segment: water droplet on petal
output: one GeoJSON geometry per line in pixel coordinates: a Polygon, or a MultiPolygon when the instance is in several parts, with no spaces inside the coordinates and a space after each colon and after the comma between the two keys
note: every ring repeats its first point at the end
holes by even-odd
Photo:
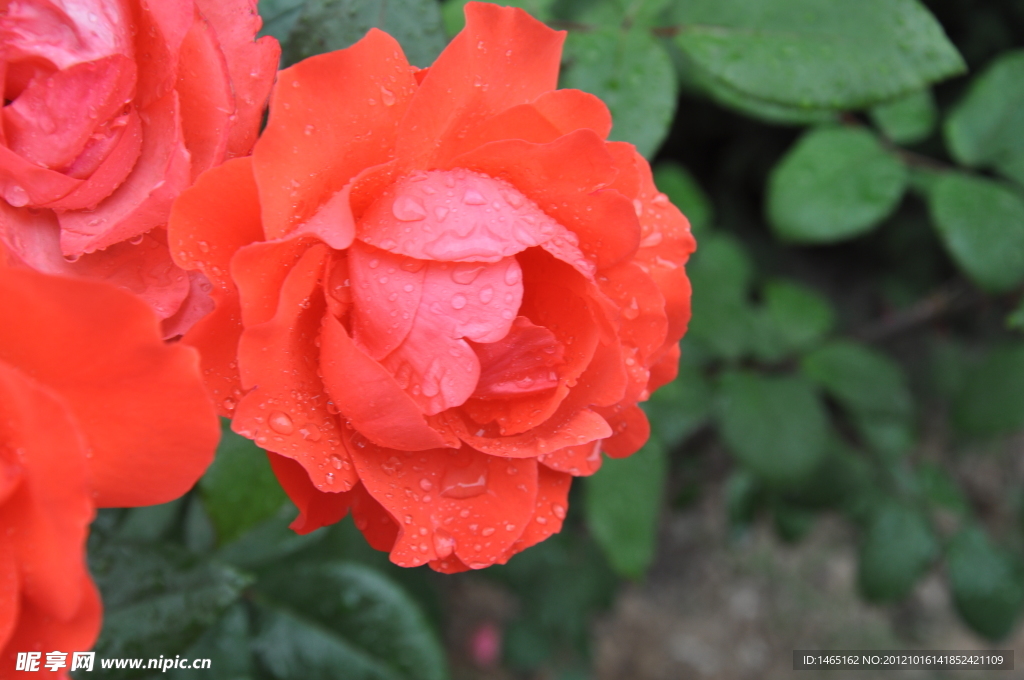
{"type": "Polygon", "coordinates": [[[12,207],[23,207],[29,203],[29,196],[26,190],[18,184],[9,184],[4,191],[4,198],[12,207]]]}
{"type": "Polygon", "coordinates": [[[222,404],[225,409],[231,411],[236,407],[237,403],[232,397],[228,397],[223,400],[222,404]]]}
{"type": "Polygon", "coordinates": [[[639,307],[636,298],[633,296],[629,305],[622,310],[622,315],[628,320],[635,320],[639,315],[639,307]]]}
{"type": "Polygon", "coordinates": [[[335,476],[334,473],[329,472],[325,475],[325,479],[328,485],[333,485],[335,476]]]}
{"type": "Polygon", "coordinates": [[[343,466],[343,462],[341,458],[336,455],[332,455],[330,458],[331,465],[336,469],[340,470],[343,466]]]}
{"type": "Polygon", "coordinates": [[[451,271],[451,277],[454,282],[459,284],[466,285],[472,284],[484,270],[487,266],[477,263],[467,263],[458,265],[451,271]]]}
{"type": "Polygon", "coordinates": [[[273,411],[268,418],[268,423],[272,429],[280,434],[287,435],[292,433],[294,428],[292,420],[286,413],[279,411],[273,411]]]}
{"type": "Polygon", "coordinates": [[[553,514],[559,519],[564,519],[566,515],[566,508],[562,505],[557,503],[553,503],[551,507],[553,514]]]}
{"type": "Polygon", "coordinates": [[[421,488],[425,491],[430,491],[433,486],[430,480],[426,479],[427,478],[422,478],[419,484],[421,488]]]}
{"type": "Polygon", "coordinates": [[[392,213],[398,220],[410,222],[422,220],[426,218],[426,211],[421,201],[413,196],[403,195],[396,198],[392,206],[392,213]]]}
{"type": "Polygon", "coordinates": [[[433,540],[435,552],[437,553],[438,558],[443,559],[451,555],[455,547],[455,540],[446,530],[439,528],[434,530],[433,540]]]}
{"type": "Polygon", "coordinates": [[[477,190],[470,188],[465,191],[463,198],[463,202],[468,205],[483,205],[487,203],[486,198],[477,190]]]}
{"type": "Polygon", "coordinates": [[[454,309],[459,310],[465,307],[467,303],[467,300],[465,296],[460,294],[457,294],[452,297],[451,301],[451,305],[454,309]]]}
{"type": "Polygon", "coordinates": [[[299,429],[299,432],[303,439],[315,442],[321,440],[321,432],[318,426],[312,423],[308,423],[299,429]]]}
{"type": "MultiPolygon", "coordinates": [[[[462,499],[471,498],[483,494],[487,488],[488,467],[484,460],[475,460],[466,467],[453,467],[446,470],[441,483],[441,495],[450,498],[462,499]]],[[[465,514],[459,513],[464,517],[468,517],[470,511],[464,510],[465,514]]]]}
{"type": "Polygon", "coordinates": [[[483,287],[479,292],[478,296],[481,303],[488,304],[493,298],[494,294],[494,290],[492,286],[488,285],[483,287]]]}
{"type": "Polygon", "coordinates": [[[495,530],[493,527],[487,527],[482,530],[481,534],[485,537],[486,537],[490,536],[494,534],[495,530]]]}
{"type": "Polygon", "coordinates": [[[517,262],[513,259],[509,265],[505,273],[504,278],[505,283],[510,286],[516,285],[521,279],[521,271],[517,262]]]}

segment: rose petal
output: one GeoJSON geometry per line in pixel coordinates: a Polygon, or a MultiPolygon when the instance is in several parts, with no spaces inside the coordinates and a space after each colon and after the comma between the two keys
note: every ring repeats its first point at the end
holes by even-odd
{"type": "Polygon", "coordinates": [[[219,415],[231,418],[242,395],[242,389],[237,360],[238,346],[242,331],[241,314],[237,295],[230,295],[215,288],[210,295],[215,305],[213,311],[195,324],[182,339],[182,344],[198,349],[200,355],[203,381],[219,415]]]}
{"type": "Polygon", "coordinates": [[[449,44],[430,68],[412,102],[396,143],[396,155],[408,169],[431,169],[450,156],[451,147],[458,145],[459,135],[469,133],[475,125],[512,106],[528,103],[543,93],[556,88],[559,64],[565,32],[551,30],[522,10],[475,2],[465,7],[466,26],[449,44]]]}
{"type": "Polygon", "coordinates": [[[256,179],[261,191],[263,224],[267,239],[279,238],[314,215],[324,200],[339,191],[362,170],[389,161],[398,123],[404,114],[416,85],[398,43],[385,33],[372,29],[363,39],[347,49],[311,57],[279,73],[272,95],[269,122],[253,152],[256,179]]]}
{"type": "Polygon", "coordinates": [[[177,97],[172,93],[139,111],[143,124],[143,142],[138,162],[125,181],[91,212],[72,211],[57,213],[62,228],[61,239],[62,250],[65,255],[78,255],[107,247],[117,242],[129,239],[157,227],[166,225],[172,201],[189,184],[189,157],[183,141],[177,97]]]}
{"type": "Polygon", "coordinates": [[[352,451],[358,472],[368,492],[398,521],[399,531],[390,559],[399,566],[415,566],[454,555],[474,569],[493,564],[518,539],[533,512],[537,490],[537,466],[534,460],[509,460],[483,454],[466,447],[457,450],[439,449],[416,452],[405,452],[383,449],[357,439],[352,451]]]}
{"type": "Polygon", "coordinates": [[[280,289],[276,313],[273,318],[263,323],[246,326],[239,343],[238,358],[243,386],[250,389],[237,405],[232,426],[235,431],[255,441],[264,449],[297,460],[307,471],[315,487],[328,491],[347,491],[358,481],[342,444],[338,418],[328,410],[322,382],[318,375],[318,356],[316,345],[325,308],[320,289],[329,252],[325,245],[311,245],[289,272],[280,289]]]}
{"type": "Polygon", "coordinates": [[[550,330],[533,324],[525,317],[521,316],[516,318],[508,334],[500,340],[492,343],[472,345],[481,363],[481,375],[472,397],[482,399],[504,399],[551,389],[559,385],[558,374],[555,369],[565,363],[564,347],[550,330]]]}
{"type": "Polygon", "coordinates": [[[601,191],[615,180],[616,172],[613,157],[606,151],[604,142],[591,130],[578,130],[547,144],[535,144],[519,140],[507,140],[486,144],[453,160],[451,165],[480,172],[507,180],[559,223],[579,236],[582,252],[600,268],[610,266],[632,255],[640,244],[640,227],[632,202],[617,191],[601,191]],[[565,158],[573,158],[573,163],[566,163],[565,158]]]}
{"type": "Polygon", "coordinates": [[[13,633],[20,614],[20,583],[14,547],[6,535],[0,537],[0,663],[7,656],[3,654],[6,644],[13,633]]]}
{"type": "Polygon", "coordinates": [[[568,507],[568,496],[573,476],[543,466],[538,466],[537,498],[533,516],[522,535],[510,548],[502,563],[514,555],[536,544],[561,531],[568,507]]]}
{"type": "Polygon", "coordinates": [[[22,483],[0,507],[0,525],[11,539],[23,581],[21,590],[32,602],[57,618],[70,618],[82,599],[82,579],[87,576],[83,554],[88,525],[94,514],[90,498],[86,457],[88,447],[66,402],[51,390],[32,380],[11,365],[0,362],[0,400],[5,406],[5,421],[0,428],[0,442],[17,454],[16,461],[23,470],[22,483]]]}
{"type": "Polygon", "coordinates": [[[603,451],[612,458],[622,458],[631,455],[640,449],[649,440],[650,426],[644,411],[634,403],[626,403],[613,407],[599,408],[595,409],[606,419],[614,431],[614,435],[606,438],[602,445],[603,451]]]}
{"type": "Polygon", "coordinates": [[[93,452],[89,462],[97,506],[123,507],[167,502],[188,490],[210,462],[220,433],[211,403],[199,383],[198,354],[189,347],[163,344],[157,319],[141,300],[106,284],[44,276],[30,271],[8,270],[0,280],[0,316],[18,323],[0,325],[0,359],[22,367],[41,383],[54,390],[69,404],[93,452]],[[75,359],[82,356],[90,357],[88,363],[75,359]]]}
{"type": "Polygon", "coordinates": [[[445,446],[445,440],[427,424],[420,410],[387,370],[363,352],[354,344],[343,326],[332,315],[324,315],[321,348],[321,368],[324,384],[335,405],[360,433],[375,443],[397,449],[418,450],[445,446]]]}
{"type": "Polygon", "coordinates": [[[304,535],[323,527],[339,522],[348,513],[353,497],[353,493],[329,493],[321,491],[314,486],[303,466],[291,458],[268,451],[267,455],[275,476],[290,499],[300,511],[299,516],[288,526],[297,533],[304,535]]]}
{"type": "Polygon", "coordinates": [[[365,245],[357,240],[347,252],[351,294],[354,304],[352,318],[352,336],[358,346],[375,360],[380,360],[403,342],[413,325],[423,292],[423,283],[426,272],[426,263],[365,245]]]}

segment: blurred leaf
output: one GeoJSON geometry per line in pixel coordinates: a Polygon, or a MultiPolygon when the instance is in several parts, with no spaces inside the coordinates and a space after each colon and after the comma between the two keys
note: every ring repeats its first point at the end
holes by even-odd
{"type": "Polygon", "coordinates": [[[259,36],[269,35],[274,37],[283,45],[289,36],[300,16],[305,0],[259,0],[259,13],[263,21],[263,25],[259,36]]]}
{"type": "Polygon", "coordinates": [[[687,169],[677,163],[666,161],[658,164],[654,169],[654,180],[657,187],[669,197],[670,201],[678,207],[688,219],[694,234],[698,235],[711,227],[713,219],[713,207],[706,194],[687,169]]]}
{"type": "Polygon", "coordinates": [[[443,680],[447,675],[444,652],[422,613],[408,595],[379,572],[358,564],[336,561],[317,564],[301,564],[272,571],[259,583],[261,623],[253,648],[258,656],[274,678],[307,680],[334,679],[342,672],[347,680],[443,680]]]}
{"type": "Polygon", "coordinates": [[[850,410],[862,413],[878,412],[900,416],[909,416],[912,412],[912,398],[901,368],[898,364],[882,353],[867,346],[849,340],[840,340],[831,343],[810,354],[803,360],[802,367],[806,374],[820,384],[833,396],[850,410]]]}
{"type": "Polygon", "coordinates": [[[724,488],[725,502],[728,519],[733,526],[742,526],[751,523],[759,506],[764,499],[764,490],[754,476],[742,468],[733,472],[727,480],[724,488]]]}
{"type": "Polygon", "coordinates": [[[1024,199],[1017,193],[997,182],[961,173],[951,172],[940,175],[931,185],[928,194],[930,212],[945,246],[957,263],[973,281],[986,290],[997,292],[1012,288],[1024,280],[1024,199]]]}
{"type": "Polygon", "coordinates": [[[753,267],[743,246],[731,235],[715,233],[704,237],[698,250],[687,265],[687,272],[693,286],[692,304],[694,313],[688,331],[690,341],[700,341],[712,354],[729,359],[737,359],[747,351],[752,341],[751,332],[753,321],[752,310],[747,300],[753,267]]]}
{"type": "Polygon", "coordinates": [[[679,374],[676,379],[660,388],[643,407],[651,423],[652,433],[660,439],[667,448],[671,449],[705,423],[710,415],[712,400],[711,388],[700,369],[686,362],[680,362],[679,374]]]}
{"type": "Polygon", "coordinates": [[[166,537],[170,533],[180,516],[186,499],[183,497],[167,503],[127,510],[116,529],[117,536],[122,539],[139,542],[154,542],[166,537]]]}
{"type": "MultiPolygon", "coordinates": [[[[441,4],[441,10],[445,31],[449,37],[453,37],[465,27],[464,5],[471,0],[444,0],[441,4]]],[[[535,18],[541,21],[549,21],[551,17],[550,9],[558,0],[503,0],[495,4],[503,6],[522,8],[535,18]]]]}
{"type": "Polygon", "coordinates": [[[222,436],[214,461],[198,483],[206,508],[215,527],[221,543],[231,542],[251,527],[272,516],[280,508],[287,498],[271,469],[265,452],[252,441],[231,431],[230,421],[223,419],[222,424],[222,436]]]}
{"type": "Polygon", "coordinates": [[[861,591],[867,599],[880,602],[900,600],[907,595],[937,554],[937,544],[927,520],[917,511],[889,501],[876,511],[869,523],[861,543],[858,564],[858,578],[861,591]]]}
{"type": "Polygon", "coordinates": [[[807,509],[778,500],[773,507],[773,515],[776,532],[780,538],[787,542],[796,542],[803,538],[812,528],[817,517],[816,513],[807,509]]]}
{"type": "Polygon", "coordinates": [[[561,87],[579,89],[598,95],[608,106],[614,118],[610,139],[630,142],[647,158],[652,157],[664,140],[675,111],[677,83],[669,56],[649,32],[638,28],[626,32],[609,27],[587,32],[571,31],[567,39],[564,58],[566,65],[562,72],[561,87]]]}
{"type": "Polygon", "coordinates": [[[827,243],[847,239],[869,231],[892,212],[897,206],[906,186],[907,174],[904,165],[883,147],[877,138],[865,129],[841,127],[822,127],[809,131],[790,150],[773,170],[768,182],[767,213],[779,238],[802,243],[827,243]]]}
{"type": "Polygon", "coordinates": [[[691,0],[674,4],[674,19],[683,26],[676,40],[679,46],[710,74],[736,90],[761,99],[796,106],[844,109],[858,108],[898,96],[963,71],[966,66],[936,20],[915,0],[761,0],[755,3],[744,0],[691,0]]]}
{"type": "Polygon", "coordinates": [[[376,0],[306,0],[288,40],[283,46],[282,60],[287,66],[310,56],[348,47],[362,38],[370,28],[376,27],[388,33],[400,43],[408,61],[416,66],[425,67],[433,63],[447,43],[442,23],[441,8],[437,0],[389,0],[383,3],[376,0]]]}
{"type": "MultiPolygon", "coordinates": [[[[241,604],[235,604],[227,610],[218,622],[207,630],[195,643],[182,653],[183,657],[191,659],[207,659],[211,661],[210,668],[215,670],[217,677],[226,680],[244,680],[255,677],[252,655],[249,649],[250,641],[250,623],[246,608],[241,604]]],[[[161,673],[153,676],[173,680],[193,680],[196,676],[195,671],[191,669],[171,669],[165,674],[161,673]]]]}
{"type": "Polygon", "coordinates": [[[969,370],[962,388],[955,398],[953,405],[953,422],[958,429],[970,435],[987,436],[1013,433],[1024,427],[1024,344],[1015,344],[994,350],[984,361],[969,370]]]}
{"type": "Polygon", "coordinates": [[[551,655],[552,651],[550,641],[542,629],[532,621],[525,619],[516,619],[509,624],[502,637],[502,650],[504,660],[511,668],[522,671],[531,671],[540,667],[551,655]]]}
{"type": "MultiPolygon", "coordinates": [[[[144,657],[173,656],[183,651],[217,621],[225,610],[237,600],[250,579],[231,567],[208,561],[200,561],[174,545],[145,545],[111,542],[90,549],[90,569],[103,596],[104,626],[96,650],[101,657],[144,657]]],[[[124,677],[132,673],[126,672],[108,677],[124,677]]]]}
{"type": "Polygon", "coordinates": [[[600,470],[584,481],[585,507],[588,528],[605,553],[614,570],[625,577],[636,579],[642,577],[653,558],[667,469],[666,455],[660,442],[653,436],[641,450],[629,457],[620,459],[606,458],[600,470]]]}
{"type": "Polygon", "coordinates": [[[777,361],[797,352],[808,349],[822,340],[835,326],[835,314],[829,302],[813,289],[792,281],[774,280],[767,283],[763,290],[764,303],[757,318],[757,331],[755,339],[755,351],[762,361],[777,361]]]}
{"type": "Polygon", "coordinates": [[[1012,629],[1024,602],[1024,585],[1019,562],[1004,551],[993,546],[982,528],[970,527],[962,531],[953,538],[947,550],[947,572],[956,607],[960,614],[972,629],[991,640],[999,640],[1005,637],[1012,629]]]}
{"type": "Polygon", "coordinates": [[[728,372],[722,377],[719,395],[719,412],[721,432],[734,455],[752,472],[767,483],[784,486],[796,483],[807,477],[821,461],[825,453],[828,433],[828,423],[825,409],[818,396],[807,382],[798,376],[770,377],[750,372],[728,372]]]}
{"type": "Polygon", "coordinates": [[[899,144],[914,144],[927,138],[933,130],[937,121],[938,113],[934,99],[929,88],[915,91],[891,101],[880,104],[871,109],[870,114],[873,121],[888,139],[899,144]]]}
{"type": "Polygon", "coordinates": [[[183,530],[183,537],[185,545],[188,549],[196,553],[206,553],[211,551],[216,544],[216,531],[198,494],[192,493],[188,497],[183,530]]]}
{"type": "Polygon", "coordinates": [[[956,482],[945,469],[935,463],[925,462],[916,467],[917,481],[922,494],[929,502],[962,515],[969,511],[969,504],[956,482]]]}
{"type": "Polygon", "coordinates": [[[1022,298],[1020,302],[1014,310],[1007,316],[1006,321],[1007,327],[1017,330],[1024,330],[1024,298],[1022,298]]]}
{"type": "Polygon", "coordinates": [[[1002,53],[980,74],[974,78],[964,99],[955,107],[946,121],[944,130],[949,149],[958,161],[969,166],[994,167],[1006,176],[1024,184],[1024,83],[1024,49],[1002,53]]]}
{"type": "Polygon", "coordinates": [[[258,524],[235,540],[223,546],[218,553],[218,558],[230,564],[247,569],[259,567],[311,546],[325,538],[325,531],[316,531],[302,536],[288,528],[299,512],[289,501],[281,507],[274,516],[258,524]]]}
{"type": "Polygon", "coordinates": [[[912,421],[913,411],[912,396],[900,366],[883,354],[869,347],[850,341],[842,340],[833,342],[812,352],[803,359],[801,366],[804,373],[820,385],[845,408],[850,411],[854,422],[865,442],[879,452],[896,455],[905,453],[913,443],[912,421]]]}

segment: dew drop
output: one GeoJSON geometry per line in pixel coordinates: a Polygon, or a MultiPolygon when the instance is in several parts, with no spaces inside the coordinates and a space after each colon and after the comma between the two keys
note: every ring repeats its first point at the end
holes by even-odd
{"type": "MultiPolygon", "coordinates": [[[[136,236],[129,239],[129,243],[133,245],[137,245],[141,244],[144,239],[144,233],[136,236]]],[[[204,242],[200,242],[200,249],[202,250],[202,246],[207,244],[204,242]]],[[[207,250],[202,251],[207,253],[208,247],[207,245],[207,250]]]]}
{"type": "Polygon", "coordinates": [[[427,213],[422,203],[417,198],[407,195],[403,195],[396,198],[392,206],[392,214],[399,220],[409,222],[422,220],[426,218],[427,213]]]}
{"type": "MultiPolygon", "coordinates": [[[[450,498],[462,499],[471,498],[483,494],[487,488],[488,469],[485,460],[475,460],[465,467],[453,467],[446,470],[441,483],[441,495],[450,498]]],[[[467,509],[462,517],[467,517],[469,513],[467,509]]]]}
{"type": "Polygon", "coordinates": [[[495,533],[495,529],[492,527],[487,527],[482,530],[481,534],[485,537],[491,536],[495,533]]]}
{"type": "Polygon", "coordinates": [[[414,285],[410,283],[411,284],[406,284],[403,286],[403,290],[408,293],[412,293],[415,289],[414,285]]]}
{"type": "Polygon", "coordinates": [[[340,470],[343,466],[343,462],[341,458],[335,454],[330,457],[330,462],[332,466],[336,469],[340,470]]]}
{"type": "Polygon", "coordinates": [[[333,485],[335,476],[334,473],[329,472],[325,475],[325,479],[328,485],[333,485]]]}
{"type": "Polygon", "coordinates": [[[512,286],[519,283],[521,279],[521,271],[516,261],[512,260],[504,275],[504,280],[507,285],[512,286]]]}
{"type": "Polygon", "coordinates": [[[12,207],[23,207],[29,203],[29,196],[26,190],[18,184],[9,184],[4,191],[4,198],[12,207]]]}
{"type": "Polygon", "coordinates": [[[458,264],[451,272],[451,279],[456,283],[466,285],[472,284],[485,268],[485,265],[475,263],[458,264]]]}
{"type": "Polygon", "coordinates": [[[318,426],[312,423],[308,423],[299,429],[300,435],[306,440],[316,442],[321,439],[321,432],[318,426]]]}
{"type": "Polygon", "coordinates": [[[381,100],[385,106],[391,106],[395,104],[396,100],[395,94],[390,90],[382,86],[380,87],[381,94],[381,100]]]}
{"type": "Polygon", "coordinates": [[[639,309],[637,301],[635,297],[633,297],[629,305],[622,310],[622,315],[628,320],[635,320],[639,315],[639,309]]]}
{"type": "Polygon", "coordinates": [[[459,310],[465,307],[467,303],[467,300],[465,296],[460,294],[455,294],[451,299],[451,305],[454,309],[459,310]]]}
{"type": "Polygon", "coordinates": [[[492,286],[487,285],[480,290],[478,295],[480,302],[484,304],[488,304],[493,298],[494,294],[494,290],[492,286]]]}
{"type": "Polygon", "coordinates": [[[486,198],[477,190],[471,188],[466,190],[463,196],[463,202],[467,205],[485,205],[487,202],[486,198]]]}
{"type": "Polygon", "coordinates": [[[434,487],[430,480],[426,479],[427,478],[422,478],[419,483],[420,488],[425,491],[429,491],[434,487]]]}
{"type": "Polygon", "coordinates": [[[224,408],[229,411],[234,410],[237,404],[237,403],[232,397],[226,397],[222,403],[224,408]]]}
{"type": "Polygon", "coordinates": [[[643,212],[643,204],[637,199],[633,199],[632,203],[637,217],[642,216],[643,212]]]}
{"type": "Polygon", "coordinates": [[[553,503],[551,507],[553,514],[559,519],[564,519],[566,515],[566,508],[562,505],[557,503],[553,503]]]}
{"type": "Polygon", "coordinates": [[[268,423],[273,430],[279,434],[288,435],[293,432],[293,423],[291,419],[286,413],[279,411],[273,411],[268,418],[268,423]]]}
{"type": "Polygon", "coordinates": [[[433,540],[435,552],[437,553],[438,558],[443,559],[449,556],[453,553],[455,546],[455,540],[446,530],[439,528],[434,530],[433,540]]]}

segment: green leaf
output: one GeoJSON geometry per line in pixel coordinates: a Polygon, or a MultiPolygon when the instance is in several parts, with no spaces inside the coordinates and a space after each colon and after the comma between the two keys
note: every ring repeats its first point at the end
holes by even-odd
{"type": "Polygon", "coordinates": [[[430,66],[448,42],[442,25],[441,6],[434,0],[390,0],[383,2],[376,0],[305,0],[301,13],[283,48],[282,60],[287,65],[311,56],[348,47],[362,38],[370,28],[376,27],[388,33],[400,43],[410,63],[422,67],[430,66]]]}
{"type": "Polygon", "coordinates": [[[324,539],[326,535],[326,531],[316,531],[303,535],[297,534],[288,527],[298,514],[297,509],[288,501],[277,512],[274,516],[256,525],[237,539],[223,546],[218,553],[218,559],[241,568],[250,569],[259,567],[292,554],[324,539]]]}
{"type": "Polygon", "coordinates": [[[657,187],[668,196],[671,202],[678,207],[688,219],[694,234],[699,235],[711,227],[714,215],[711,202],[703,190],[686,168],[672,161],[667,161],[658,164],[654,169],[654,180],[657,187]]]}
{"type": "Polygon", "coordinates": [[[965,622],[978,633],[991,640],[1000,640],[1010,633],[1024,603],[1024,583],[1019,562],[1004,551],[995,547],[982,529],[975,527],[969,527],[960,532],[951,542],[947,551],[947,572],[956,607],[965,622]]]}
{"type": "Polygon", "coordinates": [[[962,515],[966,515],[970,508],[968,501],[951,475],[943,468],[937,464],[926,461],[918,465],[916,471],[917,483],[924,498],[930,503],[962,515]]]}
{"type": "Polygon", "coordinates": [[[261,623],[254,647],[257,656],[273,677],[284,680],[297,679],[305,680],[334,679],[342,673],[347,680],[443,680],[447,675],[444,652],[422,612],[407,594],[379,572],[359,564],[335,561],[316,564],[301,564],[271,572],[259,583],[261,623]]]}
{"type": "Polygon", "coordinates": [[[702,344],[714,355],[728,359],[736,359],[743,355],[751,345],[753,317],[747,298],[753,270],[753,266],[742,244],[732,236],[716,233],[705,236],[698,251],[692,256],[686,268],[693,287],[692,305],[694,313],[688,332],[689,338],[702,344]]]}
{"type": "Polygon", "coordinates": [[[185,500],[183,497],[167,503],[127,510],[116,529],[117,536],[122,539],[139,542],[154,542],[166,537],[171,531],[180,517],[185,500]]]}
{"type": "Polygon", "coordinates": [[[781,501],[773,506],[773,516],[776,532],[782,540],[792,543],[796,542],[803,538],[812,528],[817,517],[817,513],[802,507],[781,501]]]}
{"type": "Polygon", "coordinates": [[[772,225],[780,238],[801,243],[828,243],[846,239],[868,232],[896,208],[905,189],[907,178],[905,166],[882,146],[878,139],[865,129],[841,127],[821,127],[806,133],[772,171],[768,183],[767,213],[772,225]]]}
{"type": "Polygon", "coordinates": [[[824,388],[844,406],[857,413],[881,413],[908,418],[912,413],[912,398],[900,366],[885,355],[867,346],[847,340],[839,340],[831,343],[808,355],[802,362],[803,371],[824,388]]]}
{"type": "Polygon", "coordinates": [[[721,432],[731,451],[750,471],[769,484],[784,486],[799,482],[812,473],[825,454],[828,435],[828,420],[823,404],[809,384],[798,376],[770,377],[751,372],[728,372],[722,377],[719,395],[719,413],[721,432]]]}
{"type": "Polygon", "coordinates": [[[652,432],[670,449],[687,437],[707,421],[710,415],[712,400],[711,388],[700,369],[686,362],[681,362],[677,378],[659,389],[643,407],[650,421],[652,432]]]}
{"type": "Polygon", "coordinates": [[[808,349],[822,340],[835,326],[835,314],[828,301],[813,289],[792,281],[776,280],[767,283],[763,290],[764,303],[757,318],[757,331],[755,339],[755,351],[762,361],[777,361],[798,352],[808,349]]]}
{"type": "Polygon", "coordinates": [[[1024,344],[1016,344],[995,349],[980,364],[969,369],[963,385],[953,402],[953,423],[958,429],[967,434],[983,437],[1014,433],[1024,427],[1024,344]]]}
{"type": "Polygon", "coordinates": [[[305,0],[259,0],[259,13],[263,21],[263,25],[259,35],[263,36],[267,35],[275,37],[283,45],[288,38],[300,16],[305,0]]]}
{"type": "Polygon", "coordinates": [[[598,472],[584,481],[585,509],[588,526],[597,543],[601,546],[615,571],[626,577],[636,579],[642,576],[653,559],[667,467],[667,460],[662,444],[653,437],[641,450],[629,457],[621,459],[606,459],[598,472]]]}
{"type": "Polygon", "coordinates": [[[937,121],[938,113],[934,99],[929,89],[922,89],[873,107],[870,112],[872,120],[889,140],[899,144],[914,144],[927,138],[933,130],[937,121]]]}
{"type": "Polygon", "coordinates": [[[973,281],[986,290],[997,292],[1012,288],[1024,280],[1024,201],[1018,193],[997,182],[965,174],[952,172],[943,174],[934,180],[928,193],[928,202],[931,215],[946,248],[959,266],[973,281]]]}
{"type": "Polygon", "coordinates": [[[1006,176],[1024,185],[1024,70],[1024,49],[1002,53],[974,79],[964,99],[955,107],[946,121],[944,129],[949,149],[958,161],[969,166],[993,167],[1006,176]]]}
{"type": "Polygon", "coordinates": [[[177,547],[169,545],[144,545],[112,542],[101,545],[90,551],[90,569],[102,593],[104,605],[104,626],[96,650],[101,657],[144,657],[173,656],[185,650],[219,619],[223,612],[237,600],[250,579],[231,567],[213,562],[199,560],[177,547]]]}
{"type": "Polygon", "coordinates": [[[762,0],[752,3],[747,0],[691,0],[675,4],[675,20],[683,26],[675,42],[699,65],[728,86],[754,97],[792,106],[844,109],[858,108],[894,98],[965,70],[965,64],[935,19],[916,0],[762,0]]]}
{"type": "Polygon", "coordinates": [[[861,591],[867,599],[880,602],[900,600],[907,595],[937,554],[937,544],[927,520],[920,512],[889,501],[875,512],[869,523],[860,545],[858,568],[858,578],[861,591]]]}
{"type": "MultiPolygon", "coordinates": [[[[182,653],[182,657],[190,659],[210,659],[210,669],[215,669],[216,677],[228,680],[242,680],[254,677],[254,667],[252,655],[249,650],[250,640],[250,620],[244,605],[237,603],[227,610],[218,622],[207,630],[195,643],[182,653]]],[[[176,680],[194,680],[196,674],[193,669],[170,669],[167,673],[152,676],[176,680]]]]}
{"type": "Polygon", "coordinates": [[[571,31],[565,45],[565,67],[562,72],[561,87],[584,90],[600,97],[608,106],[612,114],[613,126],[609,139],[630,142],[647,158],[652,157],[666,136],[675,112],[677,83],[669,55],[648,31],[637,28],[626,31],[611,28],[588,31],[571,31]]]}
{"type": "Polygon", "coordinates": [[[208,513],[216,529],[221,543],[231,542],[251,527],[275,514],[287,498],[271,469],[265,452],[252,441],[231,431],[229,421],[225,419],[222,423],[222,436],[214,461],[198,483],[208,513]]]}
{"type": "Polygon", "coordinates": [[[733,472],[728,478],[724,487],[725,506],[730,524],[736,527],[742,527],[751,523],[759,506],[764,499],[764,491],[757,478],[742,468],[733,472]]]}
{"type": "Polygon", "coordinates": [[[821,386],[846,409],[850,412],[864,440],[876,450],[894,455],[904,453],[913,442],[913,401],[906,379],[899,365],[883,354],[866,346],[851,341],[841,340],[824,346],[804,357],[801,366],[804,373],[821,386]]]}

